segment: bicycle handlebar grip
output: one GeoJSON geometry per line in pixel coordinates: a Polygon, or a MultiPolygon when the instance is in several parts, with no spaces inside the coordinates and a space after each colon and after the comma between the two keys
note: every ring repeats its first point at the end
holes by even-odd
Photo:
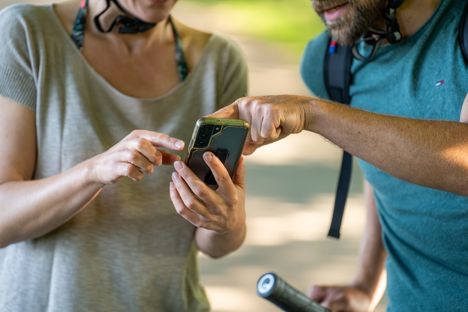
{"type": "Polygon", "coordinates": [[[323,307],[289,284],[273,272],[269,272],[262,275],[257,282],[257,294],[262,297],[268,300],[283,310],[290,312],[331,312],[327,308],[323,307]]]}

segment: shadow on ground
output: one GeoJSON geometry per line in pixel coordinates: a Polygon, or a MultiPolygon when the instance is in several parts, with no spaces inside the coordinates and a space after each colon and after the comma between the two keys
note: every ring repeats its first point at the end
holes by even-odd
{"type": "MultiPolygon", "coordinates": [[[[335,187],[337,182],[339,162],[334,167],[327,165],[311,162],[307,163],[276,165],[247,164],[246,168],[248,173],[247,180],[249,192],[249,196],[256,197],[268,197],[275,200],[296,203],[305,204],[317,195],[324,194],[331,194],[335,192],[335,187]]],[[[350,190],[350,195],[362,193],[362,183],[352,183],[350,190]]],[[[362,181],[362,177],[358,168],[356,166],[353,170],[357,173],[354,178],[357,181],[362,181]]]]}

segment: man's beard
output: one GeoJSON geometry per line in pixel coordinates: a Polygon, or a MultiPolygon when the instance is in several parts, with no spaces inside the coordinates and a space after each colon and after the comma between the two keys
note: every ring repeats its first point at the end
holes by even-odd
{"type": "MultiPolygon", "coordinates": [[[[348,0],[349,6],[349,10],[340,18],[332,23],[328,24],[327,23],[323,13],[319,14],[322,19],[329,30],[332,38],[342,45],[352,45],[361,37],[373,26],[375,27],[377,23],[382,21],[384,16],[387,0],[348,0]]],[[[331,0],[312,0],[315,9],[326,7],[333,3],[343,3],[343,0],[339,0],[335,1],[331,0]]]]}

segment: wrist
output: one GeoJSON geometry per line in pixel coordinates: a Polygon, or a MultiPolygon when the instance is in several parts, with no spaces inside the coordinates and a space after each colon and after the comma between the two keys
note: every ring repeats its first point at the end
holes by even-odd
{"type": "Polygon", "coordinates": [[[353,287],[357,288],[366,293],[370,296],[372,297],[376,291],[379,285],[379,281],[380,281],[382,276],[382,272],[377,273],[377,272],[372,273],[368,271],[368,274],[364,276],[355,276],[355,277],[350,284],[353,287]]]}
{"type": "Polygon", "coordinates": [[[321,127],[320,129],[321,120],[323,119],[326,102],[320,99],[315,97],[308,98],[308,103],[304,109],[304,130],[311,131],[311,132],[320,133],[321,127]]]}
{"type": "Polygon", "coordinates": [[[364,293],[365,293],[371,297],[373,293],[373,288],[374,290],[373,284],[368,281],[358,279],[354,279],[349,285],[350,287],[358,289],[364,293]]]}
{"type": "Polygon", "coordinates": [[[230,241],[235,245],[240,246],[244,240],[246,235],[246,228],[247,228],[246,224],[245,217],[240,220],[243,220],[239,222],[234,226],[227,231],[219,234],[224,240],[230,241]]]}
{"type": "Polygon", "coordinates": [[[212,231],[213,235],[217,237],[218,239],[228,241],[243,241],[245,237],[246,233],[246,226],[245,217],[243,221],[231,226],[224,231],[220,232],[212,231]]]}
{"type": "Polygon", "coordinates": [[[247,226],[245,220],[240,224],[240,225],[231,231],[230,238],[229,240],[232,242],[232,247],[230,252],[236,250],[242,245],[245,240],[246,236],[247,226]]]}
{"type": "Polygon", "coordinates": [[[94,162],[92,158],[83,162],[77,166],[77,169],[82,173],[82,177],[83,185],[96,185],[100,187],[106,186],[104,185],[106,184],[99,181],[97,174],[96,173],[94,162]]]}
{"type": "Polygon", "coordinates": [[[196,232],[196,242],[199,249],[205,254],[213,258],[219,258],[224,256],[236,250],[241,246],[245,239],[246,235],[246,226],[245,221],[239,228],[233,229],[228,232],[221,233],[206,229],[202,228],[198,228],[196,232]]]}

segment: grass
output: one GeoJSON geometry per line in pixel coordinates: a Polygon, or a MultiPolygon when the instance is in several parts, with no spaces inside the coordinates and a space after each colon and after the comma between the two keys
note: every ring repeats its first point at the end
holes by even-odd
{"type": "Polygon", "coordinates": [[[229,17],[226,22],[237,23],[236,27],[242,34],[252,36],[261,39],[284,44],[289,45],[295,52],[300,53],[307,41],[319,34],[324,28],[320,19],[312,9],[310,0],[187,0],[198,4],[214,6],[221,11],[226,12],[229,17]]]}

